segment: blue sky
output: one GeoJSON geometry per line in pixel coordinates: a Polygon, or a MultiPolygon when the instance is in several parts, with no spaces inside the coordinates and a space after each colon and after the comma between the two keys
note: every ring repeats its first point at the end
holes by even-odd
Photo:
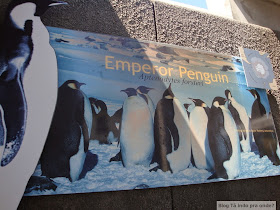
{"type": "Polygon", "coordinates": [[[183,3],[198,7],[202,8],[207,9],[206,0],[171,0],[175,2],[183,3]]]}

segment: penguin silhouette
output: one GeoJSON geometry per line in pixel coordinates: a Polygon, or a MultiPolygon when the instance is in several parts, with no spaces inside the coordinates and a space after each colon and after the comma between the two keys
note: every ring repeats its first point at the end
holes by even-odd
{"type": "Polygon", "coordinates": [[[1,121],[0,126],[2,130],[0,140],[2,147],[0,157],[1,163],[0,170],[1,178],[0,185],[1,197],[0,199],[1,207],[5,209],[16,209],[19,202],[24,191],[27,181],[34,171],[37,164],[45,142],[55,107],[57,95],[57,64],[55,52],[49,43],[49,33],[41,21],[40,17],[49,7],[65,3],[46,0],[47,1],[14,0],[9,4],[3,25],[1,29],[0,46],[0,99],[1,121]],[[19,172],[18,168],[24,166],[24,171],[19,172]],[[14,202],[9,202],[12,196],[14,202]]]}

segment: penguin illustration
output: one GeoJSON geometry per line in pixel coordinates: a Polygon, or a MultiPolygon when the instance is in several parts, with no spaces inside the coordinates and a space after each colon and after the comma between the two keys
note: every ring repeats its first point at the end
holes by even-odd
{"type": "Polygon", "coordinates": [[[251,127],[254,132],[253,133],[254,138],[259,151],[260,158],[266,155],[274,165],[280,165],[279,154],[280,156],[279,145],[276,135],[275,134],[275,130],[271,113],[267,114],[265,108],[261,102],[261,99],[259,94],[256,90],[252,89],[248,90],[251,93],[255,99],[252,106],[251,117],[251,127]],[[266,132],[260,132],[257,130],[261,130],[266,132]]]}
{"type": "Polygon", "coordinates": [[[153,161],[158,163],[158,166],[149,171],[155,171],[160,168],[163,172],[170,171],[175,173],[182,170],[186,169],[189,165],[191,156],[190,132],[188,116],[183,106],[179,101],[174,95],[171,89],[171,83],[168,88],[164,91],[162,99],[158,102],[155,113],[154,126],[154,130],[155,150],[154,154],[153,161]]]}
{"type": "Polygon", "coordinates": [[[215,173],[211,175],[208,179],[220,178],[229,179],[233,179],[239,176],[240,170],[240,164],[241,159],[240,150],[240,144],[236,125],[231,115],[229,110],[225,107],[226,99],[221,97],[215,97],[212,103],[208,120],[208,135],[209,143],[215,165],[215,173]]]}
{"type": "MultiPolygon", "coordinates": [[[[1,166],[5,166],[11,162],[19,151],[24,135],[26,126],[27,110],[27,104],[23,84],[23,76],[30,62],[33,52],[33,39],[32,41],[33,21],[27,17],[35,16],[28,10],[29,8],[28,3],[16,5],[16,2],[12,2],[9,6],[5,21],[2,30],[0,42],[1,42],[0,61],[0,103],[2,112],[1,114],[2,128],[5,128],[5,137],[2,132],[1,138],[4,143],[2,150],[0,154],[1,166]],[[19,12],[27,10],[26,17],[17,16],[19,12]]],[[[36,9],[36,4],[31,4],[33,10],[36,9]]]]}
{"type": "Polygon", "coordinates": [[[148,168],[152,160],[154,149],[154,136],[152,115],[146,102],[142,97],[138,95],[136,90],[133,88],[129,88],[120,91],[127,93],[127,97],[123,104],[123,108],[121,125],[120,136],[120,149],[123,163],[124,167],[129,167],[137,165],[142,165],[148,168]]]}
{"type": "Polygon", "coordinates": [[[150,111],[152,115],[153,121],[154,119],[155,107],[153,102],[149,96],[148,93],[151,90],[153,90],[153,88],[149,88],[145,86],[140,86],[137,89],[136,88],[137,92],[140,96],[144,98],[148,105],[150,111]]]}
{"type": "Polygon", "coordinates": [[[42,155],[41,156],[41,163],[42,175],[50,178],[61,177],[67,177],[71,182],[78,180],[80,174],[83,168],[84,163],[89,144],[89,137],[92,124],[92,112],[89,100],[86,95],[82,92],[80,88],[85,83],[80,83],[74,80],[67,80],[58,90],[58,96],[57,103],[53,119],[42,155]]]}
{"type": "Polygon", "coordinates": [[[101,100],[98,100],[94,98],[90,98],[90,100],[94,116],[93,116],[95,124],[93,122],[91,133],[91,139],[97,139],[102,144],[108,144],[114,142],[118,140],[118,131],[115,125],[112,121],[110,116],[108,115],[107,111],[107,107],[105,103],[101,100]]]}
{"type": "Polygon", "coordinates": [[[245,108],[234,99],[236,98],[234,98],[229,90],[225,90],[225,95],[228,101],[228,108],[236,124],[238,131],[240,142],[242,149],[245,152],[250,152],[251,150],[250,135],[249,130],[250,125],[249,124],[249,118],[245,108]]]}
{"type": "Polygon", "coordinates": [[[16,209],[24,191],[27,181],[34,171],[43,148],[48,132],[55,107],[57,95],[57,64],[55,52],[49,43],[49,33],[41,21],[40,17],[49,7],[66,3],[53,1],[13,0],[8,7],[1,33],[0,42],[1,47],[0,54],[0,106],[2,110],[1,117],[1,121],[4,126],[4,137],[5,147],[0,157],[1,161],[0,173],[2,178],[0,184],[1,197],[0,199],[1,207],[5,209],[16,209]],[[19,174],[18,167],[24,166],[24,171],[19,174]],[[12,193],[13,202],[10,202],[11,195],[8,193],[12,193]],[[10,177],[6,180],[2,177],[10,177]],[[15,189],[8,191],[5,189],[15,189]]]}
{"type": "Polygon", "coordinates": [[[208,131],[207,127],[208,123],[208,118],[210,110],[206,103],[200,99],[196,99],[188,98],[191,99],[195,106],[191,112],[190,115],[190,125],[192,132],[191,144],[192,152],[193,157],[195,165],[198,169],[207,169],[208,171],[212,171],[214,167],[214,163],[213,159],[209,145],[208,136],[208,131]]]}

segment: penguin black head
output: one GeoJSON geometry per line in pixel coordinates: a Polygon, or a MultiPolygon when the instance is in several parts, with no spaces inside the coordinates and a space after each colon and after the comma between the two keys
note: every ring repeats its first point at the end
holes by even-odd
{"type": "Polygon", "coordinates": [[[25,30],[26,25],[26,21],[32,21],[35,15],[36,16],[40,16],[44,14],[49,7],[57,5],[67,4],[66,2],[49,0],[13,0],[9,5],[7,9],[6,18],[5,24],[8,25],[5,27],[9,27],[9,25],[13,25],[13,27],[14,27],[21,30],[25,30]]]}
{"type": "Polygon", "coordinates": [[[63,85],[63,86],[67,85],[68,87],[72,89],[76,89],[79,90],[82,85],[85,85],[85,83],[79,83],[78,81],[74,80],[70,80],[66,81],[63,85]]]}
{"type": "Polygon", "coordinates": [[[254,89],[247,89],[253,96],[255,98],[259,98],[259,96],[258,92],[254,89]]]}
{"type": "Polygon", "coordinates": [[[216,106],[214,107],[218,107],[224,105],[225,105],[225,104],[227,100],[228,99],[226,99],[222,97],[215,97],[212,103],[212,105],[216,106]]]}
{"type": "Polygon", "coordinates": [[[98,100],[96,98],[90,97],[89,100],[91,104],[93,104],[98,100]]]}
{"type": "Polygon", "coordinates": [[[154,88],[150,88],[145,86],[140,86],[137,88],[137,92],[139,92],[141,94],[146,94],[151,90],[154,88]]]}
{"type": "Polygon", "coordinates": [[[50,0],[13,0],[8,7],[8,11],[12,12],[12,11],[17,8],[20,10],[18,11],[27,12],[32,12],[32,15],[36,16],[40,16],[44,14],[47,10],[49,8],[53,6],[60,5],[66,5],[67,3],[62,1],[50,0]]]}
{"type": "Polygon", "coordinates": [[[195,105],[196,106],[207,107],[206,103],[200,99],[194,99],[190,98],[188,99],[192,100],[195,105]]]}
{"type": "Polygon", "coordinates": [[[137,93],[136,89],[132,88],[128,88],[124,90],[121,90],[121,92],[125,92],[129,98],[131,96],[136,96],[137,94],[137,93]]]}
{"type": "Polygon", "coordinates": [[[163,98],[168,99],[173,99],[175,97],[171,89],[171,83],[168,88],[168,89],[165,90],[163,94],[163,98]]]}
{"type": "Polygon", "coordinates": [[[188,107],[192,104],[184,104],[185,109],[188,110],[188,107]]]}
{"type": "Polygon", "coordinates": [[[230,99],[232,96],[231,92],[229,92],[231,91],[227,89],[226,91],[225,89],[225,95],[227,99],[230,99]]]}

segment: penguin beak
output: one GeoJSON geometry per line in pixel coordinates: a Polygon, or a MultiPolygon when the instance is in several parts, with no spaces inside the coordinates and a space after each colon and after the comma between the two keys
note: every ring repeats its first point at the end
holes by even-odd
{"type": "Polygon", "coordinates": [[[192,98],[187,98],[189,99],[193,102],[195,103],[195,100],[192,98]]]}
{"type": "Polygon", "coordinates": [[[67,2],[59,1],[52,0],[50,4],[49,3],[49,7],[53,6],[62,5],[68,5],[68,3],[67,2]]]}

